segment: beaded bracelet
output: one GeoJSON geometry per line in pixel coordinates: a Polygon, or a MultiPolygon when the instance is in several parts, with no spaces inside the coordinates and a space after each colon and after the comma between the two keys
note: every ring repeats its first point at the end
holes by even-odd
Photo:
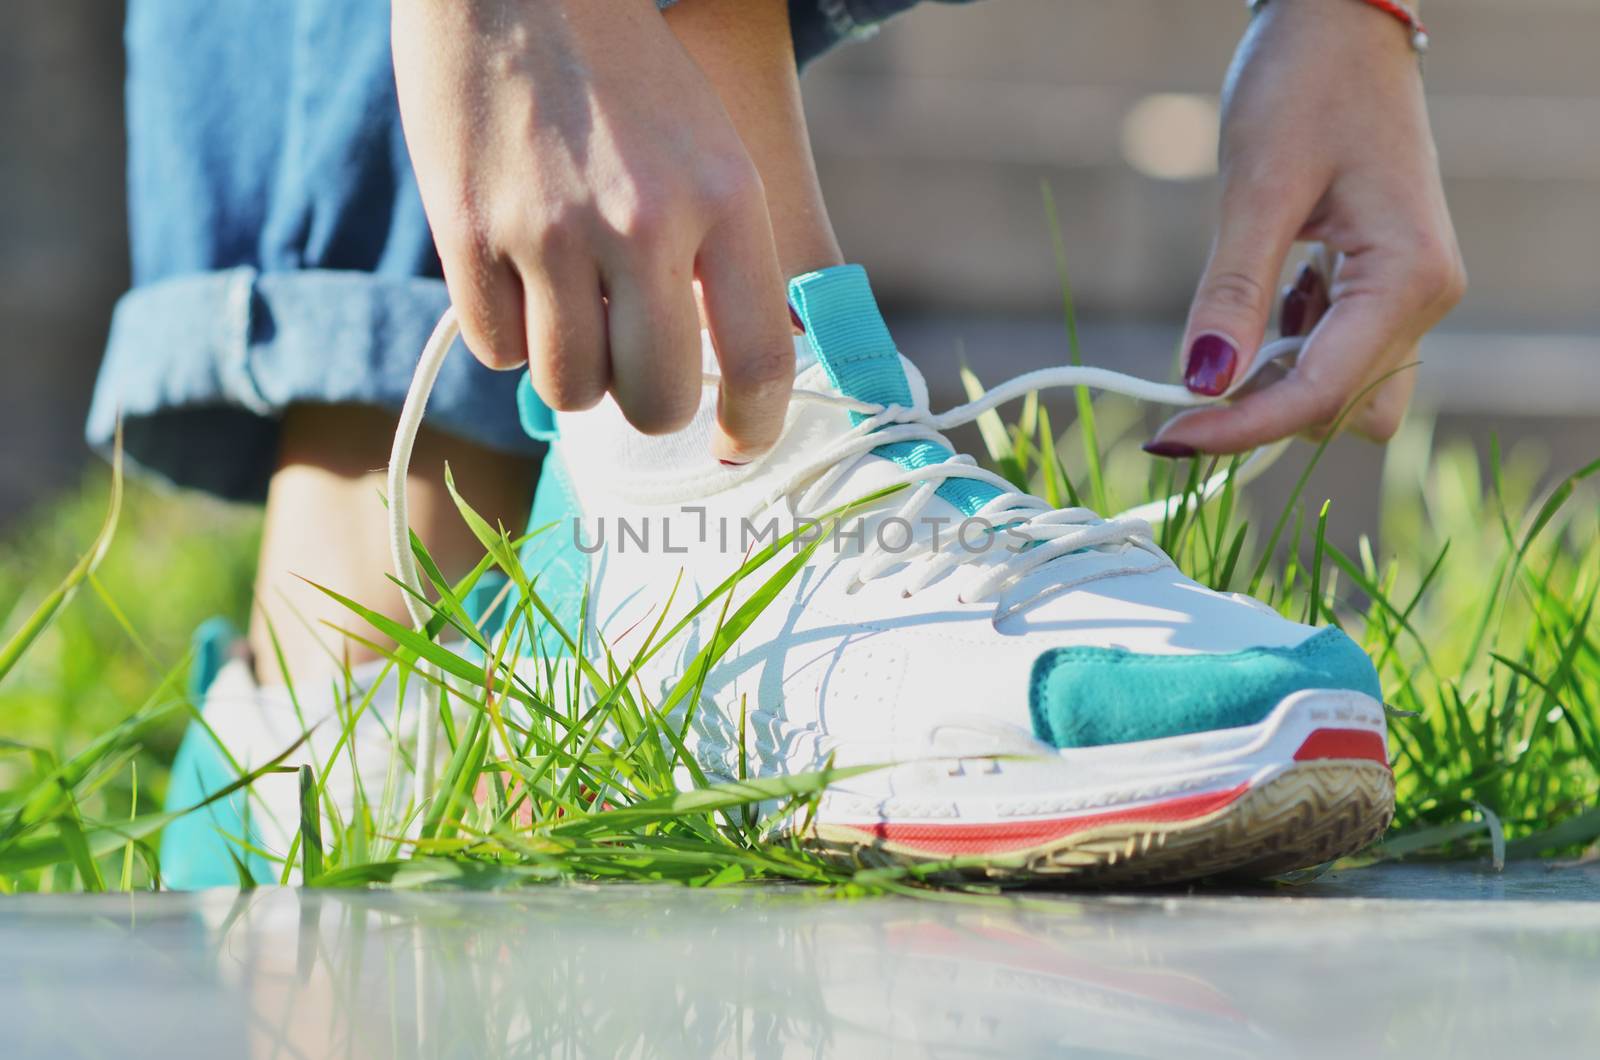
{"type": "MultiPolygon", "coordinates": [[[[1396,0],[1361,0],[1365,3],[1387,14],[1403,24],[1410,34],[1410,42],[1414,50],[1420,55],[1427,51],[1430,39],[1427,31],[1419,16],[1410,8],[1396,0]]],[[[1246,0],[1247,7],[1253,12],[1264,6],[1269,0],[1246,0]]]]}

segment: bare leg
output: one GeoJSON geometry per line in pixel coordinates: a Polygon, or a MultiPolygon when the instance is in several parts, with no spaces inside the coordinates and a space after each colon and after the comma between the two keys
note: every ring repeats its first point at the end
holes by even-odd
{"type": "MultiPolygon", "coordinates": [[[[250,640],[259,680],[266,685],[283,682],[270,635],[275,632],[295,684],[323,680],[345,661],[356,663],[373,658],[375,653],[328,628],[328,623],[370,636],[373,632],[355,615],[307,583],[320,583],[402,622],[409,622],[399,590],[388,580],[387,511],[382,500],[386,465],[396,423],[394,414],[365,406],[305,406],[291,408],[285,419],[277,469],[269,487],[250,640]]],[[[526,519],[537,474],[537,461],[493,451],[426,429],[419,435],[408,481],[411,525],[449,578],[465,574],[484,552],[457,512],[444,486],[444,468],[447,461],[462,494],[485,516],[519,532],[526,519]]]]}
{"type": "MultiPolygon", "coordinates": [[[[361,662],[373,653],[327,629],[327,622],[370,635],[363,622],[306,582],[318,582],[402,622],[407,620],[401,594],[388,579],[386,512],[379,498],[396,417],[372,408],[304,406],[291,409],[285,420],[278,467],[269,490],[250,642],[262,683],[281,683],[268,624],[280,643],[295,683],[323,680],[342,661],[361,662]]],[[[784,0],[685,0],[668,11],[668,24],[717,89],[762,177],[782,268],[790,276],[843,261],[818,186],[803,115],[784,0]]],[[[481,557],[483,551],[459,517],[443,485],[443,466],[447,460],[463,493],[485,517],[519,530],[526,516],[536,475],[536,463],[487,450],[426,430],[418,439],[408,487],[411,523],[448,578],[459,576],[481,557]]]]}

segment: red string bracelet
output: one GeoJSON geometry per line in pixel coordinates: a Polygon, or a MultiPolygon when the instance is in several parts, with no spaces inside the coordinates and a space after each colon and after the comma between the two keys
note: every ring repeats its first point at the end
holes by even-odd
{"type": "MultiPolygon", "coordinates": [[[[1410,8],[1396,0],[1360,0],[1404,24],[1410,35],[1410,42],[1414,50],[1420,55],[1427,51],[1430,39],[1425,26],[1418,15],[1410,8]]],[[[1269,0],[1246,0],[1247,7],[1254,12],[1266,4],[1269,0]]]]}

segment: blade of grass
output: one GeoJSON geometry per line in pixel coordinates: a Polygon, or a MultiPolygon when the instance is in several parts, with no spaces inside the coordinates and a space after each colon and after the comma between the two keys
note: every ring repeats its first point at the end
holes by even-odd
{"type": "Polygon", "coordinates": [[[307,880],[316,879],[322,875],[323,849],[316,777],[309,765],[301,765],[298,770],[302,879],[307,880]]]}
{"type": "MultiPolygon", "coordinates": [[[[1096,425],[1092,396],[1087,386],[1074,387],[1079,426],[1083,442],[1085,467],[1089,477],[1090,493],[1095,510],[1106,516],[1113,512],[1105,480],[1096,425]]],[[[1052,188],[1047,180],[1040,183],[1057,269],[1063,304],[1070,362],[1073,366],[1081,366],[1083,361],[1077,328],[1073,293],[1069,278],[1064,240],[1052,188]]]]}
{"type": "Polygon", "coordinates": [[[0,683],[4,680],[29,648],[73,597],[79,588],[99,566],[109,550],[119,520],[123,495],[122,426],[119,418],[115,431],[112,454],[112,475],[110,496],[103,521],[90,546],[59,585],[45,597],[18,629],[0,648],[0,683]]]}

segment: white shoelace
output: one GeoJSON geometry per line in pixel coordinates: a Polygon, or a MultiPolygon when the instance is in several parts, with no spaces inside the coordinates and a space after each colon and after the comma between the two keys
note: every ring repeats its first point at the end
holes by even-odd
{"type": "MultiPolygon", "coordinates": [[[[904,564],[903,595],[909,596],[990,549],[974,549],[957,529],[940,536],[945,521],[918,523],[940,487],[952,479],[972,479],[993,487],[998,493],[970,517],[1010,539],[1003,562],[984,564],[957,595],[961,603],[996,602],[996,622],[1042,598],[1040,590],[1023,595],[1015,591],[1027,576],[1055,560],[1088,550],[1140,550],[1157,562],[1126,567],[1127,571],[1146,569],[1169,561],[1154,542],[1151,523],[1166,519],[1179,498],[1154,501],[1106,519],[1087,507],[1057,509],[976,463],[970,455],[961,454],[876,483],[876,488],[917,487],[889,516],[910,526],[929,525],[934,529],[890,550],[881,540],[863,549],[854,578],[861,584],[904,564]]],[[[1066,366],[1028,372],[989,390],[976,400],[936,415],[924,409],[864,402],[830,392],[794,388],[791,399],[845,409],[863,415],[862,421],[794,469],[755,506],[757,511],[788,497],[794,515],[806,519],[851,499],[837,495],[837,487],[871,451],[894,442],[930,442],[953,452],[942,431],[965,424],[1004,403],[1045,389],[1085,386],[1160,404],[1191,407],[1216,403],[1220,399],[1198,395],[1179,385],[1161,384],[1101,368],[1066,366]]],[[[1256,477],[1283,451],[1286,441],[1255,453],[1233,476],[1236,486],[1256,477]]],[[[1298,351],[1302,340],[1292,338],[1265,348],[1257,366],[1298,351]]],[[[1197,489],[1200,504],[1224,488],[1229,474],[1220,472],[1197,489]]],[[[1063,579],[1043,590],[1053,596],[1078,582],[1063,579]]],[[[714,388],[721,382],[717,373],[706,372],[702,385],[714,388]]]]}
{"type": "MultiPolygon", "coordinates": [[[[980,398],[937,415],[923,409],[867,403],[826,392],[796,388],[794,400],[824,403],[864,415],[864,419],[780,482],[766,498],[769,504],[794,494],[796,513],[820,510],[823,501],[874,448],[898,441],[928,441],[954,451],[940,432],[965,423],[1006,402],[1046,389],[1085,386],[1167,406],[1188,407],[1220,403],[1245,385],[1267,364],[1299,352],[1304,339],[1290,338],[1267,344],[1226,394],[1216,397],[1199,396],[1178,385],[1157,383],[1101,368],[1069,366],[1027,372],[985,392],[980,398]]],[[[1174,508],[1176,497],[1141,505],[1107,519],[1086,508],[1052,509],[1044,500],[1016,490],[1011,483],[962,454],[877,484],[881,488],[902,484],[916,488],[894,514],[913,526],[940,486],[950,479],[976,479],[1000,491],[973,516],[1028,543],[1010,552],[1003,562],[984,565],[959,594],[966,602],[996,601],[996,620],[1040,598],[1037,591],[1022,599],[1013,591],[1026,576],[1067,555],[1093,549],[1136,549],[1152,556],[1152,566],[1170,562],[1154,543],[1150,523],[1164,520],[1174,508]]],[[[432,617],[423,600],[425,592],[411,549],[406,484],[412,453],[428,400],[459,329],[453,306],[444,312],[424,348],[399,418],[387,474],[391,558],[402,583],[411,590],[403,596],[414,625],[421,630],[432,617]]],[[[864,550],[855,576],[862,583],[906,563],[902,592],[915,593],[969,559],[973,552],[955,547],[959,536],[953,533],[942,543],[920,537],[906,550],[887,551],[878,544],[864,550]]],[[[438,711],[437,685],[425,680],[418,744],[417,800],[433,788],[434,726],[438,711]]],[[[1232,476],[1236,486],[1250,482],[1283,452],[1287,440],[1257,450],[1232,476]]],[[[1213,475],[1197,489],[1194,504],[1204,504],[1222,490],[1230,477],[1226,471],[1213,475]]],[[[1070,580],[1048,586],[1050,596],[1071,587],[1070,580]]],[[[705,373],[702,383],[714,387],[721,382],[715,373],[705,373]]]]}

